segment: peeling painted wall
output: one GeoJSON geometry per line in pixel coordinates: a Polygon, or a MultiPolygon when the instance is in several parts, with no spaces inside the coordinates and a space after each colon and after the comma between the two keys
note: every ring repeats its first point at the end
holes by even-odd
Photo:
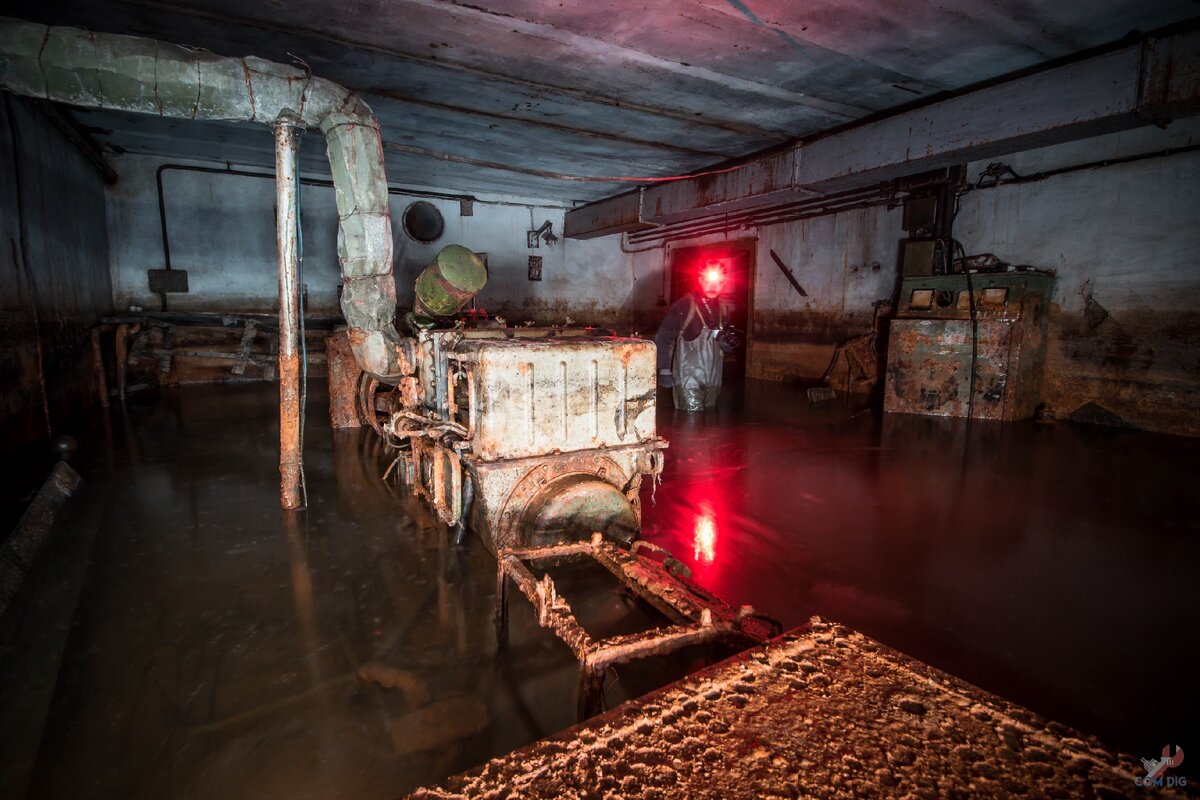
{"type": "Polygon", "coordinates": [[[896,253],[901,211],[879,208],[850,211],[835,215],[760,229],[751,344],[747,372],[753,377],[776,380],[820,377],[828,366],[835,344],[871,330],[873,302],[891,297],[896,283],[896,253]],[[802,298],[770,257],[772,248],[792,271],[808,296],[802,298]]]}
{"type": "MultiPolygon", "coordinates": [[[[955,232],[969,252],[993,252],[1003,260],[1056,270],[1058,278],[1052,309],[1044,398],[1055,415],[1160,431],[1200,436],[1200,241],[1200,152],[1190,152],[1059,175],[1042,181],[971,193],[964,197],[955,232]]],[[[1200,119],[1174,123],[1166,129],[1147,128],[1019,154],[1001,159],[1022,176],[1065,166],[1200,144],[1200,119]]],[[[985,164],[971,164],[969,174],[976,176],[985,164]]]]}
{"type": "Polygon", "coordinates": [[[64,431],[70,417],[97,400],[91,365],[88,330],[97,317],[112,311],[102,180],[93,167],[56,128],[25,100],[0,92],[0,448],[15,448],[48,434],[64,431]]]}
{"type": "MultiPolygon", "coordinates": [[[[731,231],[728,239],[756,237],[755,273],[751,281],[752,313],[747,350],[747,376],[779,381],[820,377],[828,365],[836,344],[871,329],[874,301],[889,298],[894,291],[901,210],[876,209],[854,210],[824,217],[745,231],[731,231]],[[772,249],[791,270],[807,296],[799,295],[770,256],[772,249]]],[[[656,305],[660,292],[671,297],[669,284],[664,283],[663,265],[670,265],[672,252],[682,248],[723,242],[726,236],[719,234],[676,242],[630,256],[630,273],[640,278],[628,309],[643,332],[654,332],[666,309],[656,305]]],[[[618,247],[616,236],[590,240],[618,247]]]]}
{"type": "MultiPolygon", "coordinates": [[[[992,252],[1007,261],[1056,270],[1059,277],[1051,326],[1045,400],[1058,413],[1154,430],[1200,434],[1194,411],[1200,398],[1200,269],[1196,269],[1200,247],[1200,154],[1190,153],[1061,175],[1039,182],[971,192],[963,198],[955,232],[970,253],[992,252]]],[[[479,302],[510,321],[596,323],[651,335],[665,311],[658,299],[671,296],[663,274],[673,249],[723,239],[719,234],[634,253],[621,252],[619,237],[561,241],[553,247],[525,248],[525,231],[549,218],[561,234],[562,209],[529,207],[476,204],[474,217],[461,218],[455,201],[432,200],[446,217],[447,235],[435,246],[413,243],[396,225],[397,285],[400,303],[410,303],[412,281],[442,243],[457,242],[489,254],[490,281],[479,302]],[[527,256],[544,257],[542,282],[527,279],[527,256]]],[[[873,302],[893,295],[902,210],[880,207],[729,234],[758,237],[748,375],[773,380],[820,377],[838,342],[870,330],[873,302]],[[790,267],[809,296],[800,297],[771,260],[771,249],[790,267]]],[[[191,271],[193,294],[172,299],[176,308],[271,311],[275,305],[271,181],[167,173],[174,264],[191,271]]],[[[117,305],[154,305],[145,285],[145,269],[162,265],[153,184],[155,158],[127,156],[117,161],[124,180],[110,192],[109,215],[117,305]]],[[[1200,136],[1200,121],[1147,128],[1004,157],[1021,174],[1193,144],[1200,136]]],[[[333,312],[337,282],[331,190],[305,188],[305,273],[313,312],[333,312]]],[[[392,211],[397,220],[412,198],[392,197],[392,211]]],[[[976,177],[987,163],[969,164],[968,175],[976,177]]]]}
{"type": "MultiPolygon", "coordinates": [[[[1044,399],[1058,416],[1200,436],[1200,241],[1200,152],[1183,153],[1052,176],[1044,180],[970,192],[963,197],[954,232],[969,254],[990,252],[1011,263],[1054,270],[1058,276],[1051,321],[1044,399]]],[[[820,378],[837,343],[870,330],[873,301],[891,297],[896,286],[902,210],[880,207],[729,234],[731,238],[757,234],[753,327],[749,346],[748,375],[775,380],[820,378]],[[800,297],[769,257],[772,248],[793,271],[808,297],[800,297]]],[[[998,158],[1021,175],[1200,144],[1200,120],[1192,119],[1161,129],[1149,127],[998,158]]],[[[684,241],[626,258],[644,285],[659,285],[672,248],[721,240],[718,236],[684,241]]],[[[656,290],[639,294],[639,312],[653,317],[656,290]]],[[[968,176],[976,179],[989,162],[968,164],[968,176]]],[[[617,249],[615,236],[595,240],[617,249]]]]}
{"type": "MultiPolygon", "coordinates": [[[[480,306],[513,322],[561,323],[569,317],[577,322],[610,325],[628,322],[639,295],[632,268],[614,244],[561,239],[554,245],[527,248],[526,232],[550,219],[554,234],[561,237],[564,207],[537,200],[479,195],[471,216],[461,216],[458,201],[397,195],[391,197],[398,303],[410,307],[414,280],[442,246],[455,242],[488,254],[489,282],[479,298],[480,306]],[[410,203],[423,198],[438,208],[445,222],[445,234],[434,244],[421,244],[404,234],[400,218],[410,203]],[[528,256],[542,257],[542,281],[528,280],[528,256]]],[[[278,308],[274,224],[275,182],[259,178],[168,170],[163,175],[173,267],[189,271],[189,293],[167,296],[172,310],[270,312],[278,308]]],[[[108,213],[113,289],[117,308],[135,305],[157,310],[160,300],[149,292],[146,270],[164,267],[154,174],[163,159],[130,155],[113,160],[123,179],[108,191],[108,213]]],[[[307,185],[302,188],[304,271],[310,314],[336,314],[340,277],[336,255],[336,211],[331,188],[307,185]]],[[[209,167],[222,167],[211,162],[177,162],[209,167]]]]}

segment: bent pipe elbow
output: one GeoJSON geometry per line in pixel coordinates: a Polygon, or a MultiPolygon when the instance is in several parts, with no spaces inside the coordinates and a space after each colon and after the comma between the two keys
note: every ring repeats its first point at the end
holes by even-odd
{"type": "Polygon", "coordinates": [[[320,130],[325,136],[339,219],[338,254],[343,284],[341,307],[349,326],[352,349],[359,366],[382,382],[395,383],[411,371],[405,339],[395,329],[395,290],[392,274],[392,236],[380,125],[368,105],[351,90],[298,68],[253,57],[229,58],[144,38],[42,25],[0,16],[0,86],[17,94],[87,108],[122,110],[183,119],[260,122],[272,126],[283,117],[320,130]]]}

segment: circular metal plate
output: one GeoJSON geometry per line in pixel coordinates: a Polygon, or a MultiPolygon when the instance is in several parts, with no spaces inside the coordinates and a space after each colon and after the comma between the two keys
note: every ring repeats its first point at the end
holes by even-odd
{"type": "Polygon", "coordinates": [[[424,201],[418,201],[409,205],[405,211],[402,218],[403,228],[407,235],[418,242],[429,243],[437,241],[442,235],[444,231],[444,220],[438,209],[431,203],[424,201]]]}

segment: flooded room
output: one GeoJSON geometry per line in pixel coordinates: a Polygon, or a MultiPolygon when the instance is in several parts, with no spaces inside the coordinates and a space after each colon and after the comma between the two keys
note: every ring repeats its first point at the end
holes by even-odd
{"type": "Polygon", "coordinates": [[[1200,725],[1200,6],[1193,0],[1032,3],[680,1],[231,0],[45,0],[0,14],[0,798],[25,799],[895,798],[1194,797],[1200,725]]]}

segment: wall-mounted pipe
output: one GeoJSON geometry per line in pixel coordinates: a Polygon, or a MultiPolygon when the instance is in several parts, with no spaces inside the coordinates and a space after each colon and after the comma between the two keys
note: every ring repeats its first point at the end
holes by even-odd
{"type": "Polygon", "coordinates": [[[350,90],[300,69],[252,57],[229,58],[143,38],[48,26],[0,17],[0,86],[18,94],[89,108],[117,109],[176,118],[258,122],[273,126],[281,117],[292,116],[304,127],[319,128],[325,136],[339,217],[338,252],[343,280],[342,310],[348,322],[354,356],[364,370],[386,382],[396,382],[411,369],[404,342],[394,327],[395,289],[392,277],[392,239],[380,127],[369,107],[350,90]]]}

